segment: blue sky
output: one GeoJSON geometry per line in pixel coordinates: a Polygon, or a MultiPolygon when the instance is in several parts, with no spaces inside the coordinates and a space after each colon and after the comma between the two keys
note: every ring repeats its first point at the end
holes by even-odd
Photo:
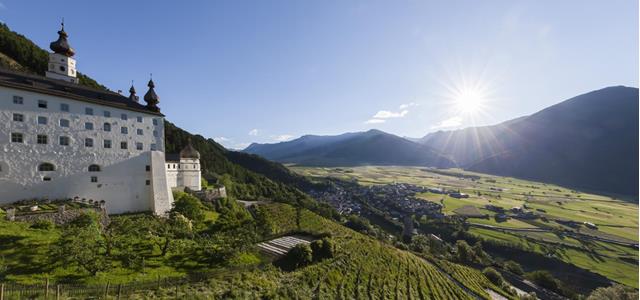
{"type": "Polygon", "coordinates": [[[132,79],[140,94],[145,93],[149,74],[153,72],[162,111],[170,121],[191,132],[214,138],[229,148],[243,148],[251,142],[275,142],[309,134],[332,134],[376,128],[402,136],[419,137],[435,130],[492,124],[531,113],[575,95],[612,85],[638,86],[638,2],[633,1],[286,1],[45,1],[0,0],[0,20],[45,48],[55,39],[61,17],[65,18],[71,44],[77,51],[78,69],[114,90],[127,90],[132,79]]]}

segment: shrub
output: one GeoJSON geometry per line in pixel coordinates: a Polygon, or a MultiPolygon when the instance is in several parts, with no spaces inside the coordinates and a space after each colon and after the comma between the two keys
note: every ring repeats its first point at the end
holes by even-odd
{"type": "Polygon", "coordinates": [[[309,245],[312,251],[313,261],[320,261],[324,259],[332,258],[334,256],[335,248],[333,241],[327,238],[322,238],[324,239],[314,241],[309,245]]]}
{"type": "Polygon", "coordinates": [[[500,287],[501,287],[504,280],[502,276],[498,271],[491,267],[486,267],[482,272],[489,281],[500,287]]]}
{"type": "Polygon", "coordinates": [[[546,271],[534,271],[527,274],[526,277],[535,283],[543,287],[553,291],[560,291],[560,283],[550,272],[546,271]]]}
{"type": "Polygon", "coordinates": [[[602,287],[598,288],[591,293],[587,299],[588,300],[614,300],[612,299],[621,300],[633,300],[638,299],[639,295],[637,290],[620,284],[615,284],[609,287],[602,287]]]}
{"type": "Polygon", "coordinates": [[[298,244],[289,250],[287,254],[278,261],[278,265],[284,270],[291,271],[309,264],[313,261],[313,256],[312,251],[309,245],[305,244],[298,244]]]}
{"type": "Polygon", "coordinates": [[[37,229],[47,230],[52,229],[55,225],[52,221],[45,219],[41,219],[43,220],[38,220],[31,225],[30,228],[37,229]]]}
{"type": "Polygon", "coordinates": [[[202,209],[202,205],[199,199],[189,194],[185,193],[176,193],[176,197],[173,205],[173,211],[181,214],[191,220],[197,223],[204,221],[205,215],[202,209]]]}
{"type": "Polygon", "coordinates": [[[521,265],[514,261],[509,260],[511,261],[507,261],[504,263],[504,267],[506,270],[518,275],[523,275],[524,273],[523,269],[522,269],[521,265]]]}

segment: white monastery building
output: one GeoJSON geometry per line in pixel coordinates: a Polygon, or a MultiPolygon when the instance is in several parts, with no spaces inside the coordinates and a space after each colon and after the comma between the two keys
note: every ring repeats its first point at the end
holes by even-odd
{"type": "Polygon", "coordinates": [[[114,92],[87,87],[78,84],[74,51],[69,45],[63,23],[58,40],[50,44],[49,64],[45,76],[31,75],[0,69],[0,204],[6,204],[21,200],[38,199],[91,199],[95,201],[104,201],[109,214],[144,211],[151,211],[156,214],[163,214],[170,210],[173,202],[172,188],[201,191],[199,154],[190,144],[176,157],[165,161],[164,116],[158,107],[159,99],[154,90],[154,82],[150,79],[147,92],[143,97],[145,104],[140,103],[133,86],[128,97],[114,92]]]}

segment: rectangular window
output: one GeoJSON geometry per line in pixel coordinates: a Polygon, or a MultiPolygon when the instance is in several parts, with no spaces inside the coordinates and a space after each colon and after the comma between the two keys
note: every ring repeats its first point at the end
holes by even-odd
{"type": "Polygon", "coordinates": [[[65,119],[60,119],[59,123],[61,127],[69,127],[69,120],[65,119]]]}
{"type": "Polygon", "coordinates": [[[45,110],[48,106],[47,101],[43,100],[38,100],[38,107],[41,108],[45,108],[45,110]]]}
{"type": "Polygon", "coordinates": [[[121,127],[121,133],[124,134],[128,134],[128,128],[126,127],[121,127]]]}
{"type": "Polygon", "coordinates": [[[48,136],[46,135],[37,135],[37,144],[48,144],[48,136]]]}
{"type": "Polygon", "coordinates": [[[16,104],[22,105],[23,103],[23,97],[19,96],[13,96],[13,103],[16,104]]]}
{"type": "Polygon", "coordinates": [[[156,137],[158,136],[158,131],[154,130],[153,132],[153,136],[156,137]]]}
{"type": "Polygon", "coordinates": [[[85,122],[85,129],[88,130],[92,130],[94,129],[93,124],[94,123],[89,122],[85,122]]]}
{"type": "Polygon", "coordinates": [[[136,149],[139,150],[143,150],[143,143],[139,142],[136,142],[136,149]]]}
{"type": "Polygon", "coordinates": [[[141,116],[137,116],[136,120],[137,118],[137,122],[142,123],[143,122],[143,118],[141,116]]]}
{"type": "Polygon", "coordinates": [[[150,183],[150,180],[146,180],[145,183],[146,185],[150,185],[151,181],[150,183]]]}
{"type": "Polygon", "coordinates": [[[65,136],[60,136],[59,139],[59,144],[63,146],[67,146],[69,145],[69,141],[70,141],[69,137],[65,136]]]}
{"type": "Polygon", "coordinates": [[[51,181],[51,178],[49,177],[43,177],[43,181],[51,181]]]}
{"type": "Polygon", "coordinates": [[[157,126],[158,124],[158,120],[157,119],[153,119],[152,123],[153,123],[154,126],[157,126]]]}
{"type": "Polygon", "coordinates": [[[145,169],[148,173],[151,169],[150,165],[146,165],[145,168],[145,169]]]}
{"type": "Polygon", "coordinates": [[[19,122],[23,122],[24,120],[24,115],[16,113],[14,113],[13,116],[13,121],[19,122]]]}
{"type": "Polygon", "coordinates": [[[16,143],[23,143],[23,134],[21,133],[11,133],[11,142],[16,143]]]}
{"type": "Polygon", "coordinates": [[[136,129],[137,135],[143,135],[143,129],[137,129],[137,131],[136,129]]]}
{"type": "Polygon", "coordinates": [[[122,149],[127,149],[128,147],[127,143],[128,142],[125,141],[121,142],[120,147],[122,149]]]}
{"type": "Polygon", "coordinates": [[[96,176],[91,176],[91,183],[97,183],[98,181],[98,177],[96,176]]]}
{"type": "Polygon", "coordinates": [[[60,110],[64,112],[69,112],[69,105],[65,103],[61,103],[60,106],[60,110]]]}
{"type": "Polygon", "coordinates": [[[93,147],[93,139],[91,138],[85,138],[85,147],[93,147]]]}
{"type": "Polygon", "coordinates": [[[112,141],[110,140],[104,140],[103,143],[104,148],[109,149],[113,148],[112,147],[112,141]]]}
{"type": "Polygon", "coordinates": [[[104,123],[103,126],[103,130],[106,132],[110,132],[111,130],[111,124],[109,123],[104,123]]]}
{"type": "Polygon", "coordinates": [[[125,114],[121,114],[121,119],[124,120],[128,120],[128,116],[125,114]]]}
{"type": "Polygon", "coordinates": [[[111,117],[111,115],[110,111],[105,111],[103,112],[104,116],[105,117],[111,117]]]}
{"type": "Polygon", "coordinates": [[[157,147],[156,144],[151,144],[150,146],[150,150],[155,151],[157,147]]]}
{"type": "Polygon", "coordinates": [[[38,116],[37,121],[39,125],[46,125],[48,122],[47,117],[42,116],[38,116]]]}
{"type": "Polygon", "coordinates": [[[94,113],[93,108],[91,108],[87,107],[86,109],[85,107],[85,114],[88,115],[93,115],[94,113]]]}

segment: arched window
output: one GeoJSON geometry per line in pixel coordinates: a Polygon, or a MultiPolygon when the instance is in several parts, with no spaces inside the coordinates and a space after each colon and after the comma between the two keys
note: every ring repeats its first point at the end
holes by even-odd
{"type": "Polygon", "coordinates": [[[88,169],[89,172],[100,172],[101,170],[99,165],[93,164],[89,166],[88,169]]]}
{"type": "Polygon", "coordinates": [[[54,171],[55,169],[54,165],[50,163],[42,163],[38,166],[38,170],[41,171],[54,171]]]}

